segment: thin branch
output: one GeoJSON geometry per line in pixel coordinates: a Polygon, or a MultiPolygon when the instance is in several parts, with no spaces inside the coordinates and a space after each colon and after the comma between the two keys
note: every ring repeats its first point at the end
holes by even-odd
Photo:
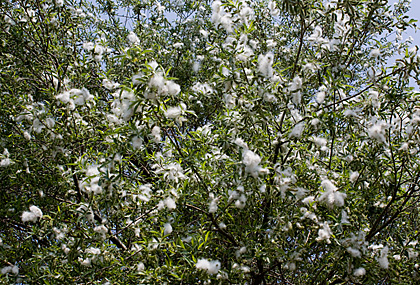
{"type": "Polygon", "coordinates": [[[239,246],[239,244],[231,234],[225,231],[218,226],[217,221],[211,213],[207,213],[207,212],[193,205],[189,204],[185,204],[186,206],[199,211],[202,213],[207,215],[210,219],[212,223],[215,227],[217,231],[218,232],[222,235],[226,237],[235,247],[239,246]]]}

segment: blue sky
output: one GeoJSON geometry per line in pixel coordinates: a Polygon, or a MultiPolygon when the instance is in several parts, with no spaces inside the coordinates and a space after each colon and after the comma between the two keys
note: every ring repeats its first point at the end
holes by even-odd
{"type": "MultiPolygon", "coordinates": [[[[420,0],[412,0],[411,5],[411,9],[409,13],[408,13],[410,17],[415,19],[419,20],[420,12],[420,0]]],[[[416,32],[418,33],[414,33],[414,31],[410,32],[408,35],[413,37],[414,39],[414,45],[418,45],[420,48],[420,30],[416,32]]],[[[420,26],[420,23],[419,22],[415,23],[419,26],[420,26]]]]}
{"type": "MultiPolygon", "coordinates": [[[[413,46],[416,45],[420,47],[420,4],[420,0],[412,0],[411,4],[411,8],[408,14],[410,17],[415,19],[419,21],[416,23],[419,28],[417,32],[413,30],[409,31],[405,37],[404,38],[411,36],[414,40],[413,42],[413,46]]],[[[419,90],[419,86],[415,83],[415,81],[411,79],[410,82],[410,86],[414,87],[418,90],[419,90]]]]}

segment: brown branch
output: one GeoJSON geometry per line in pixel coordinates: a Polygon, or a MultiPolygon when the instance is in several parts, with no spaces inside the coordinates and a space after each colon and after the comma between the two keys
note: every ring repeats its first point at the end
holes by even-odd
{"type": "Polygon", "coordinates": [[[374,236],[385,228],[391,223],[398,218],[399,215],[404,211],[404,207],[408,202],[411,198],[410,194],[413,193],[415,188],[417,184],[418,178],[420,176],[420,172],[417,176],[416,183],[413,183],[408,192],[404,195],[401,197],[405,197],[405,198],[401,205],[391,217],[378,228],[378,226],[382,218],[384,218],[391,206],[391,205],[395,200],[394,196],[382,212],[378,217],[374,223],[366,238],[366,241],[369,241],[374,236]]]}
{"type": "MultiPolygon", "coordinates": [[[[123,242],[115,235],[109,234],[109,238],[111,242],[112,242],[119,248],[125,251],[127,250],[127,248],[123,242]]],[[[78,194],[78,202],[80,203],[82,198],[82,194],[81,190],[79,186],[79,182],[76,173],[74,173],[73,176],[73,181],[78,194]]],[[[94,215],[94,219],[100,223],[102,223],[102,219],[103,220],[98,211],[93,211],[94,215]]],[[[85,194],[87,193],[82,193],[85,194]]]]}
{"type": "Polygon", "coordinates": [[[231,234],[221,229],[217,223],[217,221],[211,213],[207,213],[207,212],[193,205],[189,204],[185,204],[186,206],[199,211],[207,215],[210,219],[212,223],[215,227],[217,232],[218,232],[223,236],[227,238],[235,247],[239,246],[239,244],[231,234]]]}
{"type": "Polygon", "coordinates": [[[304,16],[302,15],[300,16],[301,22],[302,27],[300,36],[299,41],[300,41],[299,44],[298,50],[295,61],[291,77],[293,80],[297,67],[297,66],[299,59],[303,44],[303,40],[306,29],[306,28],[304,25],[304,16]]]}
{"type": "MultiPolygon", "coordinates": [[[[324,106],[317,109],[316,112],[317,112],[323,109],[324,108],[328,108],[332,106],[334,106],[347,101],[360,95],[371,88],[371,87],[375,85],[375,83],[372,83],[357,93],[342,99],[338,101],[324,106]]],[[[388,74],[385,75],[378,78],[378,80],[381,80],[389,76],[395,75],[397,73],[403,70],[403,68],[401,67],[388,74]]]]}

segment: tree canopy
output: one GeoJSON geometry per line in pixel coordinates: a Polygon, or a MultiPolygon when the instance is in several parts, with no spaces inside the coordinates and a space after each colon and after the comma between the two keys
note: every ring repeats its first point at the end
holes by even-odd
{"type": "Polygon", "coordinates": [[[3,283],[38,284],[410,284],[419,282],[420,131],[420,93],[413,86],[419,82],[420,54],[403,32],[416,27],[416,21],[406,16],[411,1],[401,0],[391,6],[387,0],[258,0],[252,1],[106,0],[5,0],[0,3],[0,278],[3,283]]]}

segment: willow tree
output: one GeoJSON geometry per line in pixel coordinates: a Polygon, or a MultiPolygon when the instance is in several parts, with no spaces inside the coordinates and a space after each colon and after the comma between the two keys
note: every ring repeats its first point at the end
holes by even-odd
{"type": "Polygon", "coordinates": [[[0,126],[0,197],[0,243],[1,281],[7,283],[88,284],[174,283],[269,284],[345,284],[412,283],[418,281],[419,157],[420,94],[412,87],[418,78],[420,57],[403,32],[416,26],[406,15],[410,1],[402,0],[390,7],[385,0],[172,1],[137,1],[9,0],[1,2],[0,59],[0,126]]]}

